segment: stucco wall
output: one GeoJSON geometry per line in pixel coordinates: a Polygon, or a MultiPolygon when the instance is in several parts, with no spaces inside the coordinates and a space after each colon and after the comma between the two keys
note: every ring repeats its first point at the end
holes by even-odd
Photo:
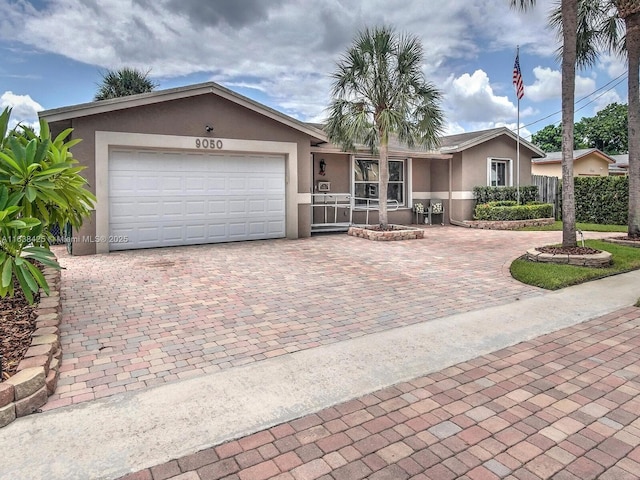
{"type": "MultiPolygon", "coordinates": [[[[574,161],[573,170],[574,176],[609,176],[609,163],[603,158],[598,155],[587,155],[574,161]]],[[[540,164],[532,166],[532,173],[536,175],[542,175],[560,178],[562,177],[562,170],[561,163],[555,163],[551,164],[540,164]]]]}
{"type": "MultiPolygon", "coordinates": [[[[82,172],[89,183],[89,187],[95,194],[95,131],[106,131],[216,138],[294,142],[298,144],[297,155],[298,159],[297,192],[308,194],[311,190],[310,140],[308,136],[294,129],[213,94],[207,94],[78,118],[72,120],[73,137],[84,140],[73,149],[74,156],[87,168],[82,172]],[[215,128],[210,134],[205,131],[205,125],[210,125],[215,128]]],[[[309,236],[311,220],[308,203],[306,208],[299,207],[298,235],[302,237],[309,236]]],[[[85,244],[79,243],[74,245],[74,254],[88,254],[95,253],[95,244],[85,244]]],[[[96,236],[95,223],[87,222],[80,232],[76,232],[80,236],[96,236]]],[[[52,129],[58,129],[63,126],[53,123],[52,129]]]]}

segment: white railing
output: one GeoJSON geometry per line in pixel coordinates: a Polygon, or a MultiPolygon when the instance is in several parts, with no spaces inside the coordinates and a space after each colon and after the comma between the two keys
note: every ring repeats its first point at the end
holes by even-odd
{"type": "MultiPolygon", "coordinates": [[[[366,217],[365,224],[369,225],[369,211],[379,211],[379,199],[377,198],[353,197],[353,211],[366,211],[366,217]]],[[[387,200],[387,207],[388,211],[395,211],[399,209],[400,203],[396,200],[387,200]]]]}
{"type": "MultiPolygon", "coordinates": [[[[369,211],[379,211],[379,199],[375,198],[354,197],[346,193],[315,193],[311,195],[312,199],[312,228],[346,227],[353,224],[353,212],[358,211],[366,211],[365,223],[369,225],[369,211]],[[344,210],[345,208],[348,212],[348,221],[340,221],[339,211],[344,210]],[[317,209],[321,209],[322,223],[315,223],[317,209]]],[[[388,211],[395,211],[399,209],[400,205],[397,200],[387,200],[387,207],[388,211]]]]}
{"type": "Polygon", "coordinates": [[[352,198],[350,194],[346,193],[317,193],[312,195],[312,227],[332,227],[330,226],[346,227],[352,223],[352,198]],[[344,209],[348,209],[348,222],[339,222],[338,211],[344,209]],[[323,223],[313,223],[317,209],[322,209],[323,223]]]}

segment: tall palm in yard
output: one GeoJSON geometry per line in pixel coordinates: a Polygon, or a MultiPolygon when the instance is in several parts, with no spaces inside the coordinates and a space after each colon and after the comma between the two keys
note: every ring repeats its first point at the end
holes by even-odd
{"type": "Polygon", "coordinates": [[[625,24],[626,36],[624,44],[626,50],[628,62],[628,129],[629,161],[629,203],[628,236],[640,239],[640,0],[613,0],[619,18],[623,20],[625,24]]]}
{"type": "MultiPolygon", "coordinates": [[[[562,124],[562,208],[563,229],[562,242],[564,247],[572,247],[577,245],[576,238],[576,229],[573,166],[574,125],[575,74],[577,47],[578,0],[561,0],[560,4],[561,14],[562,52],[561,80],[562,124]]],[[[511,6],[525,10],[536,5],[534,0],[510,0],[511,6]]]]}
{"type": "Polygon", "coordinates": [[[126,67],[116,71],[108,70],[103,76],[102,81],[94,98],[96,100],[102,100],[149,92],[153,91],[158,85],[153,82],[148,78],[149,72],[145,72],[132,68],[126,67]]]}
{"type": "MultiPolygon", "coordinates": [[[[627,56],[628,66],[628,142],[629,164],[629,197],[628,236],[636,238],[640,237],[640,76],[640,0],[579,0],[579,18],[577,34],[577,54],[578,64],[592,64],[597,56],[598,49],[605,48],[627,56]]],[[[558,9],[551,18],[556,27],[560,26],[560,13],[558,9]]]]}
{"type": "Polygon", "coordinates": [[[336,72],[332,75],[333,81],[332,96],[326,130],[330,140],[349,152],[355,150],[357,144],[366,145],[374,153],[379,152],[379,222],[384,229],[388,224],[387,208],[389,171],[388,166],[388,148],[390,136],[395,135],[400,142],[411,148],[418,145],[428,149],[436,147],[443,129],[444,119],[440,104],[441,94],[431,83],[427,82],[422,71],[423,49],[417,37],[409,35],[398,35],[392,27],[384,26],[364,30],[357,35],[356,39],[338,64],[336,72]]]}

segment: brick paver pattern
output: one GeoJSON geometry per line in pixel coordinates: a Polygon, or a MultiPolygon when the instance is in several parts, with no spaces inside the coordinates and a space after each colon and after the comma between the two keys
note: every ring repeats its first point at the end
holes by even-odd
{"type": "Polygon", "coordinates": [[[341,234],[320,236],[298,240],[273,240],[132,251],[81,257],[69,257],[63,248],[55,250],[65,270],[62,276],[63,320],[61,331],[63,354],[57,390],[42,410],[78,403],[224,369],[385,330],[543,294],[542,290],[521,284],[510,277],[508,269],[511,260],[523,254],[528,248],[560,241],[561,232],[520,232],[486,231],[440,226],[427,229],[425,239],[400,242],[373,242],[341,234]]]}
{"type": "Polygon", "coordinates": [[[290,480],[384,480],[482,480],[498,479],[619,480],[640,479],[640,308],[629,308],[513,346],[411,381],[403,383],[233,441],[126,476],[121,480],[262,480],[267,479],[290,480]]]}

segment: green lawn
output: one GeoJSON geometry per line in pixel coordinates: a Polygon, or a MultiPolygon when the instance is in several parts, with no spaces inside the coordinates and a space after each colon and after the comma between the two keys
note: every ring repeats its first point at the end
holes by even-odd
{"type": "Polygon", "coordinates": [[[640,248],[628,247],[597,240],[586,240],[585,245],[595,249],[607,251],[612,253],[613,264],[606,268],[581,267],[577,266],[535,262],[528,261],[521,258],[514,261],[511,266],[511,273],[514,278],[524,283],[550,290],[554,290],[600,278],[630,271],[640,269],[640,248]]]}
{"type": "MultiPolygon", "coordinates": [[[[628,225],[606,225],[586,223],[577,223],[576,228],[582,231],[605,232],[622,232],[626,233],[628,230],[628,225]]],[[[557,220],[554,224],[546,226],[526,227],[519,229],[525,231],[562,231],[562,222],[557,220]]]]}

